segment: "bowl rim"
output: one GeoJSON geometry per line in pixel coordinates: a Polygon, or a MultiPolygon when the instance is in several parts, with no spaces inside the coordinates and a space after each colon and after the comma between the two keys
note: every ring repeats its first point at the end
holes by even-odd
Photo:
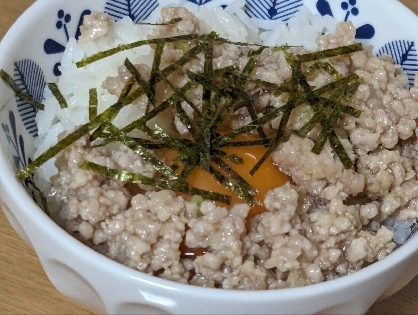
{"type": "MultiPolygon", "coordinates": [[[[4,203],[14,212],[13,208],[19,208],[34,224],[34,228],[41,228],[47,236],[53,238],[62,245],[65,250],[76,253],[85,260],[94,261],[94,265],[100,265],[102,269],[124,278],[129,278],[168,290],[187,292],[191,288],[197,293],[215,295],[218,300],[229,300],[236,298],[244,298],[250,301],[255,301],[259,302],[281,298],[294,299],[303,296],[321,295],[335,289],[342,290],[360,282],[363,282],[380,275],[390,269],[395,267],[418,251],[418,233],[393,253],[384,258],[352,274],[330,281],[314,284],[315,291],[312,293],[312,285],[301,287],[272,290],[255,290],[249,291],[223,290],[221,295],[219,289],[193,286],[149,275],[121,264],[101,254],[79,241],[69,234],[47,215],[42,210],[30,197],[16,177],[2,147],[0,147],[0,195],[6,191],[13,192],[2,198],[4,203]]],[[[11,47],[16,46],[16,38],[24,34],[28,27],[28,22],[44,14],[45,7],[52,2],[56,4],[57,0],[37,0],[20,16],[8,31],[0,43],[0,68],[6,67],[5,61],[11,53],[11,47]]],[[[392,5],[402,7],[405,12],[410,10],[397,0],[387,0],[386,5],[392,5]]],[[[61,0],[63,4],[67,1],[61,0]]],[[[417,19],[416,15],[410,11],[417,19]]]]}

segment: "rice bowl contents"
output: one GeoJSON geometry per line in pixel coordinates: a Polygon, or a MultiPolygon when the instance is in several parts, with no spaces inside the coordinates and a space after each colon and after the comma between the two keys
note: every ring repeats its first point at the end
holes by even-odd
{"type": "Polygon", "coordinates": [[[407,77],[388,56],[374,56],[370,47],[362,48],[354,42],[355,28],[350,22],[339,23],[325,35],[320,28],[315,43],[303,48],[289,42],[293,47],[264,47],[277,45],[275,31],[259,34],[250,27],[242,26],[234,39],[220,29],[215,36],[206,22],[184,8],[165,7],[161,11],[161,19],[157,26],[135,25],[127,18],[116,23],[97,11],[85,23],[80,42],[70,41],[62,62],[62,74],[57,86],[66,100],[66,106],[60,103],[53,85],[45,93],[45,111],[38,111],[39,136],[36,159],[63,138],[86,125],[90,127],[36,172],[41,189],[48,189],[48,199],[60,209],[53,216],[69,233],[104,255],[135,269],[166,279],[207,287],[248,290],[276,289],[314,284],[350,274],[390,254],[398,243],[404,242],[396,227],[407,229],[416,221],[418,196],[416,120],[418,116],[418,79],[410,90],[407,77]],[[150,39],[155,41],[84,66],[85,57],[133,42],[150,39]],[[197,166],[196,182],[186,181],[179,175],[190,165],[197,166]],[[142,88],[139,94],[114,115],[111,109],[142,88]],[[251,167],[241,157],[254,150],[262,150],[251,167]],[[205,175],[221,173],[216,179],[226,190],[208,185],[205,175]],[[253,172],[254,177],[265,169],[264,182],[242,179],[245,173],[253,172]],[[246,46],[239,35],[249,40],[260,37],[264,42],[246,46]],[[214,48],[209,59],[207,50],[191,54],[200,45],[214,48]],[[113,117],[105,124],[91,124],[106,115],[113,117]],[[212,113],[217,119],[210,120],[203,114],[214,106],[212,113]],[[324,55],[306,50],[313,47],[324,55]],[[183,36],[181,40],[160,40],[183,36]]]}

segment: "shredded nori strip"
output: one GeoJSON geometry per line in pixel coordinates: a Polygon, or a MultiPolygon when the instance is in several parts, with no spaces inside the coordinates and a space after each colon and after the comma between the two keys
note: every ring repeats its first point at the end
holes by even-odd
{"type": "MultiPolygon", "coordinates": [[[[352,96],[353,92],[356,92],[352,89],[351,89],[339,94],[340,96],[335,98],[337,100],[330,102],[334,104],[333,111],[330,116],[321,123],[322,130],[311,151],[316,154],[320,154],[326,142],[334,132],[334,127],[340,118],[342,113],[341,110],[342,105],[339,100],[343,98],[348,98],[352,96]]],[[[348,167],[346,164],[343,166],[348,167]]]]}
{"type": "Polygon", "coordinates": [[[244,74],[250,75],[254,70],[257,64],[257,60],[253,57],[251,57],[246,64],[242,72],[243,75],[242,76],[240,75],[239,74],[238,79],[235,85],[238,88],[242,88],[246,81],[246,76],[245,78],[244,74]]]}
{"type": "Polygon", "coordinates": [[[105,124],[101,124],[96,130],[94,130],[90,137],[90,141],[92,142],[100,138],[106,139],[107,140],[100,144],[104,146],[107,142],[111,142],[112,139],[110,138],[108,134],[104,133],[106,126],[105,124]]]}
{"type": "Polygon", "coordinates": [[[289,60],[292,67],[292,76],[290,85],[289,98],[289,102],[284,106],[279,108],[283,108],[283,114],[280,123],[279,127],[274,138],[270,143],[270,147],[267,151],[251,170],[249,175],[254,175],[254,174],[268,158],[275,149],[280,142],[283,141],[283,137],[285,136],[285,130],[287,126],[290,116],[294,108],[296,108],[298,105],[296,101],[297,95],[299,91],[299,86],[300,78],[302,75],[301,66],[301,62],[298,60],[289,60]]]}
{"type": "Polygon", "coordinates": [[[183,165],[184,166],[182,171],[181,174],[184,178],[189,178],[195,167],[198,167],[199,155],[199,148],[198,146],[194,146],[191,151],[189,155],[185,157],[183,165]]]}
{"type": "Polygon", "coordinates": [[[243,88],[239,88],[235,86],[233,87],[228,87],[220,86],[212,81],[206,74],[199,73],[199,74],[191,72],[192,71],[187,71],[188,77],[193,81],[200,84],[215,93],[220,93],[221,95],[228,96],[236,98],[242,98],[246,99],[251,102],[251,98],[248,94],[243,88]]]}
{"type": "Polygon", "coordinates": [[[342,112],[355,118],[359,118],[362,112],[361,110],[354,109],[353,107],[349,106],[341,106],[341,112],[342,112]]]}
{"type": "Polygon", "coordinates": [[[135,82],[135,78],[133,77],[130,77],[122,90],[120,95],[119,97],[119,101],[120,101],[128,96],[131,91],[133,87],[135,82]]]}
{"type": "Polygon", "coordinates": [[[179,17],[180,18],[175,18],[167,22],[155,23],[137,22],[136,23],[136,24],[143,25],[160,26],[166,26],[175,24],[183,20],[183,18],[179,17]]]}
{"type": "Polygon", "coordinates": [[[96,119],[80,127],[53,146],[51,147],[37,158],[17,173],[16,177],[21,180],[23,180],[35,173],[38,168],[46,162],[55,156],[60,152],[72,144],[79,139],[84,135],[97,127],[101,123],[96,119]]]}
{"type": "Polygon", "coordinates": [[[231,204],[231,197],[229,196],[189,186],[186,182],[180,182],[176,180],[172,180],[160,178],[151,178],[138,173],[134,173],[126,171],[109,168],[86,160],[79,168],[95,172],[107,177],[127,182],[141,184],[162,189],[170,189],[174,191],[191,195],[198,195],[205,199],[222,202],[227,204],[231,204]]]}
{"type": "MultiPolygon", "coordinates": [[[[199,148],[199,165],[203,170],[208,171],[210,170],[211,132],[212,113],[211,106],[211,95],[212,91],[207,85],[203,85],[202,106],[202,115],[200,123],[200,131],[197,137],[197,145],[199,148]]],[[[205,58],[204,65],[204,72],[207,77],[207,81],[211,81],[214,75],[213,70],[213,42],[217,35],[212,32],[204,42],[204,54],[205,58]]]]}
{"type": "Polygon", "coordinates": [[[317,96],[321,96],[333,90],[344,87],[346,85],[351,83],[352,82],[357,82],[361,79],[360,78],[356,73],[348,75],[348,76],[336,81],[329,83],[329,84],[315,90],[314,89],[314,94],[317,96]]]}
{"type": "MultiPolygon", "coordinates": [[[[128,95],[130,93],[135,82],[135,77],[130,77],[122,90],[118,100],[118,102],[122,102],[128,95]]],[[[107,139],[109,137],[105,137],[103,133],[104,130],[106,125],[102,124],[94,131],[90,137],[90,141],[95,141],[97,138],[102,137],[107,139]]],[[[103,145],[107,144],[107,141],[105,141],[101,144],[103,145]]]]}
{"type": "MultiPolygon", "coordinates": [[[[151,71],[151,76],[149,82],[148,99],[149,97],[150,102],[154,105],[156,104],[156,93],[155,89],[158,82],[160,70],[160,66],[163,53],[165,45],[165,41],[162,39],[157,40],[157,44],[154,55],[154,59],[151,71]]],[[[149,106],[147,106],[147,112],[146,110],[147,114],[149,110],[149,106]]]]}
{"type": "Polygon", "coordinates": [[[351,160],[337,135],[336,136],[335,131],[333,131],[330,136],[329,139],[331,145],[333,149],[346,169],[353,167],[353,163],[351,160]]]}
{"type": "MultiPolygon", "coordinates": [[[[252,206],[260,204],[255,197],[258,193],[258,190],[253,187],[243,178],[236,172],[225,162],[220,158],[215,155],[211,157],[211,160],[223,170],[228,176],[228,180],[221,178],[223,177],[217,177],[223,180],[219,182],[222,184],[228,189],[236,193],[238,197],[247,203],[252,206]]],[[[211,171],[214,170],[214,167],[211,167],[211,171]]]]}
{"type": "Polygon", "coordinates": [[[129,137],[113,125],[107,122],[106,126],[106,130],[108,130],[116,140],[121,142],[127,146],[140,156],[147,162],[151,164],[154,168],[168,178],[173,180],[178,178],[178,175],[169,167],[156,158],[153,154],[133,139],[129,137]]]}
{"type": "Polygon", "coordinates": [[[281,85],[275,90],[274,95],[276,97],[278,97],[287,92],[289,92],[290,88],[290,84],[291,82],[290,80],[286,82],[285,82],[281,85]]]}
{"type": "Polygon", "coordinates": [[[277,108],[268,114],[264,116],[262,116],[256,120],[246,125],[219,137],[213,140],[212,145],[214,148],[218,148],[224,146],[233,140],[240,135],[245,134],[256,129],[258,127],[267,123],[281,115],[285,110],[285,106],[277,108]]]}
{"type": "Polygon", "coordinates": [[[200,43],[187,52],[181,57],[176,61],[162,70],[161,73],[163,76],[167,77],[175,71],[179,69],[186,64],[194,57],[196,57],[199,53],[203,51],[203,47],[204,47],[203,43],[200,43]]]}
{"type": "MultiPolygon", "coordinates": [[[[171,147],[167,144],[163,142],[156,140],[152,140],[135,137],[129,137],[132,139],[142,146],[143,147],[152,150],[162,150],[171,149],[171,147]]],[[[183,139],[183,144],[189,147],[190,148],[192,148],[193,144],[193,142],[187,139],[183,139]]]]}
{"type": "Polygon", "coordinates": [[[335,109],[329,118],[321,123],[322,129],[320,134],[315,142],[313,149],[312,147],[312,152],[316,154],[320,154],[329,138],[337,121],[338,121],[341,115],[341,111],[339,109],[335,109]]]}
{"type": "Polygon", "coordinates": [[[68,106],[67,102],[65,98],[62,94],[57,85],[58,84],[52,83],[47,83],[48,87],[54,96],[57,100],[61,108],[67,108],[68,106]]]}
{"type": "Polygon", "coordinates": [[[213,155],[216,156],[223,157],[227,158],[227,159],[235,164],[244,164],[244,160],[240,157],[234,154],[228,154],[221,150],[219,150],[215,149],[214,151],[213,149],[213,155]]]}
{"type": "Polygon", "coordinates": [[[150,88],[149,84],[144,80],[139,72],[136,68],[128,58],[127,57],[124,64],[127,69],[132,75],[138,85],[142,88],[144,92],[148,95],[150,88]]]}
{"type": "Polygon", "coordinates": [[[170,87],[179,98],[184,100],[195,112],[199,117],[201,115],[200,111],[193,102],[191,102],[188,98],[180,89],[176,87],[159,71],[160,76],[170,87]]]}
{"type": "MultiPolygon", "coordinates": [[[[228,115],[232,109],[235,105],[234,101],[233,101],[232,97],[228,96],[226,96],[225,99],[225,103],[220,110],[213,124],[213,129],[217,130],[218,129],[222,126],[228,115]]],[[[220,93],[217,94],[220,95],[220,93]]]]}
{"type": "Polygon", "coordinates": [[[181,40],[191,40],[198,39],[205,36],[200,35],[196,34],[192,34],[188,35],[182,35],[161,39],[162,38],[155,39],[143,40],[128,44],[120,45],[117,47],[95,54],[84,59],[76,63],[76,66],[79,68],[84,67],[90,64],[100,60],[111,56],[124,51],[129,50],[146,45],[150,45],[155,44],[162,41],[166,42],[175,42],[181,40]]]}
{"type": "Polygon", "coordinates": [[[291,112],[289,111],[285,111],[282,116],[282,118],[278,129],[276,135],[274,139],[270,141],[270,146],[268,150],[250,171],[250,175],[254,175],[255,173],[268,158],[276,148],[279,143],[283,140],[283,136],[285,135],[285,130],[284,130],[288,122],[291,112]]]}
{"type": "MultiPolygon", "coordinates": [[[[171,107],[179,101],[179,97],[175,94],[169,98],[164,101],[155,108],[139,119],[129,124],[123,128],[122,129],[123,132],[127,133],[135,129],[141,129],[143,125],[144,125],[150,120],[155,117],[162,112],[171,107]]],[[[191,89],[193,85],[191,84],[193,83],[187,82],[180,90],[181,93],[185,93],[191,89]]]]}
{"type": "Polygon", "coordinates": [[[275,83],[273,83],[256,78],[253,77],[244,73],[241,73],[240,76],[244,78],[249,82],[253,83],[258,84],[268,89],[275,90],[275,91],[280,89],[284,86],[282,85],[279,86],[279,85],[275,83]]]}
{"type": "Polygon", "coordinates": [[[363,49],[363,47],[361,43],[357,43],[351,45],[329,49],[321,51],[311,53],[303,54],[297,56],[299,61],[302,63],[324,59],[339,56],[356,52],[364,50],[363,49]]]}
{"type": "Polygon", "coordinates": [[[178,102],[177,102],[175,106],[178,118],[187,128],[193,137],[197,132],[197,128],[195,124],[191,118],[188,115],[183,108],[180,101],[178,102]]]}
{"type": "Polygon", "coordinates": [[[222,147],[220,148],[233,147],[240,147],[265,146],[270,145],[271,139],[256,139],[258,140],[242,141],[233,141],[225,143],[219,147],[222,147]]]}
{"type": "Polygon", "coordinates": [[[249,57],[260,55],[267,47],[266,46],[262,46],[255,50],[251,50],[248,54],[249,57]]]}
{"type": "Polygon", "coordinates": [[[318,61],[312,65],[308,68],[306,72],[306,76],[310,76],[311,75],[316,71],[322,69],[334,78],[334,80],[338,80],[343,78],[343,75],[338,72],[330,63],[321,61],[318,61]]]}
{"type": "Polygon", "coordinates": [[[234,178],[227,177],[211,165],[210,170],[211,175],[220,183],[226,187],[229,190],[236,193],[240,199],[244,200],[247,203],[252,206],[259,204],[258,200],[253,197],[258,191],[251,189],[246,192],[242,182],[238,181],[234,178]]]}
{"type": "MultiPolygon", "coordinates": [[[[300,129],[297,134],[302,137],[306,136],[317,124],[320,124],[322,128],[321,132],[314,144],[312,152],[319,155],[322,150],[329,139],[331,145],[343,164],[345,168],[350,168],[353,164],[337,136],[335,135],[334,127],[340,118],[343,112],[354,117],[358,117],[362,112],[342,103],[342,101],[348,101],[354,94],[360,85],[358,76],[352,76],[351,82],[347,82],[342,79],[330,84],[336,87],[332,95],[327,99],[321,99],[314,107],[315,113],[311,120],[300,129]],[[328,118],[325,113],[326,109],[331,109],[332,111],[331,115],[328,118]],[[344,90],[344,86],[348,85],[348,89],[344,90]]],[[[323,88],[329,93],[329,88],[323,88]]],[[[319,94],[317,89],[315,93],[319,94]]]]}
{"type": "Polygon", "coordinates": [[[329,108],[334,106],[341,98],[342,94],[340,90],[336,90],[330,97],[329,99],[324,98],[320,98],[317,102],[310,103],[314,110],[314,115],[301,129],[296,132],[297,135],[301,137],[306,137],[308,133],[312,130],[319,124],[323,121],[327,120],[325,113],[325,110],[329,109],[329,108]]]}
{"type": "Polygon", "coordinates": [[[96,118],[97,116],[98,104],[98,100],[97,89],[94,88],[89,90],[89,119],[90,121],[96,118]]]}
{"type": "Polygon", "coordinates": [[[39,110],[44,110],[44,105],[22,90],[19,87],[14,81],[12,77],[5,71],[2,68],[0,71],[0,77],[5,83],[7,85],[13,90],[18,97],[24,101],[25,101],[34,107],[39,110]]]}
{"type": "Polygon", "coordinates": [[[184,144],[181,140],[176,139],[176,138],[169,135],[161,128],[159,126],[155,126],[151,133],[146,125],[143,131],[148,133],[149,135],[161,140],[171,147],[173,149],[181,153],[182,154],[186,155],[190,152],[190,148],[185,145],[184,144]]]}
{"type": "Polygon", "coordinates": [[[175,48],[180,50],[184,53],[188,52],[189,50],[190,52],[191,47],[188,43],[184,42],[178,42],[174,44],[174,46],[175,48]]]}
{"type": "Polygon", "coordinates": [[[328,101],[326,100],[320,100],[323,102],[318,103],[316,106],[316,111],[314,115],[302,128],[297,131],[296,132],[297,135],[301,137],[306,137],[310,131],[311,131],[324,119],[324,115],[323,111],[324,107],[321,103],[328,101]]]}
{"type": "MultiPolygon", "coordinates": [[[[257,64],[257,62],[255,58],[254,57],[250,57],[247,63],[242,72],[245,74],[250,75],[254,70],[257,64]]],[[[249,101],[244,103],[251,118],[253,120],[257,119],[257,114],[256,112],[252,101],[249,101]]],[[[244,76],[239,76],[235,86],[238,89],[243,89],[246,82],[246,77],[244,76]]],[[[262,126],[260,126],[256,129],[258,133],[261,138],[266,138],[266,134],[265,134],[262,126]]]]}

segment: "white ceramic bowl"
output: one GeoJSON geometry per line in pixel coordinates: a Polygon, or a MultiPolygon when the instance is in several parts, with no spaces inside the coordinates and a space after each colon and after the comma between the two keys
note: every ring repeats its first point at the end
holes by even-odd
{"type": "MultiPolygon", "coordinates": [[[[128,268],[101,255],[71,237],[50,219],[36,202],[36,193],[32,192],[30,180],[22,184],[16,180],[15,175],[17,169],[27,164],[33,151],[32,144],[36,131],[33,121],[34,112],[22,102],[17,102],[12,92],[1,82],[0,87],[0,137],[1,141],[0,162],[0,192],[1,206],[12,225],[22,238],[34,248],[50,280],[65,295],[102,313],[125,314],[173,313],[178,314],[224,314],[228,313],[243,314],[307,314],[311,313],[332,314],[363,314],[378,298],[397,291],[418,273],[418,235],[414,235],[407,243],[383,260],[349,276],[312,286],[274,291],[242,292],[203,288],[176,283],[150,276],[128,268]]],[[[161,0],[119,0],[120,7],[130,4],[136,9],[131,12],[115,8],[116,0],[38,0],[15,24],[4,38],[0,46],[0,67],[13,74],[16,82],[38,98],[42,96],[42,89],[45,83],[54,79],[59,61],[68,37],[77,35],[80,18],[87,10],[105,10],[115,17],[123,13],[130,13],[135,20],[143,19],[157,6],[169,2],[161,0]]],[[[257,17],[289,19],[304,2],[314,13],[333,14],[336,19],[351,18],[358,28],[358,38],[368,44],[374,44],[376,53],[391,52],[397,61],[403,63],[411,78],[418,68],[418,61],[415,44],[418,40],[418,18],[395,0],[369,0],[326,1],[322,0],[289,0],[285,1],[261,0],[248,0],[249,14],[257,17]]],[[[190,0],[189,2],[212,5],[226,4],[230,1],[217,1],[190,0]]]]}

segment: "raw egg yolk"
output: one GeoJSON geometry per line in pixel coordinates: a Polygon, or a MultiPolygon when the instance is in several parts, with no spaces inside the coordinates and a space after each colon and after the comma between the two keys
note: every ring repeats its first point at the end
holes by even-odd
{"type": "MultiPolygon", "coordinates": [[[[260,146],[252,146],[250,147],[240,147],[222,148],[222,151],[230,155],[234,154],[244,161],[240,164],[236,164],[226,159],[224,159],[231,167],[235,171],[253,187],[259,191],[255,198],[262,204],[268,191],[284,184],[289,181],[288,177],[275,166],[270,156],[268,158],[255,173],[252,177],[250,173],[251,170],[267,151],[267,148],[260,146]]],[[[204,190],[211,191],[230,196],[231,200],[230,206],[245,202],[237,196],[234,192],[229,190],[215,179],[211,174],[196,166],[189,177],[188,183],[193,187],[199,188],[204,190]]],[[[249,216],[252,216],[264,212],[265,210],[264,206],[256,205],[251,208],[249,216]]],[[[165,156],[168,163],[173,160],[173,151],[165,156]]],[[[219,205],[226,206],[220,202],[215,202],[219,205]]],[[[185,198],[190,199],[190,197],[184,196],[185,198]]]]}

